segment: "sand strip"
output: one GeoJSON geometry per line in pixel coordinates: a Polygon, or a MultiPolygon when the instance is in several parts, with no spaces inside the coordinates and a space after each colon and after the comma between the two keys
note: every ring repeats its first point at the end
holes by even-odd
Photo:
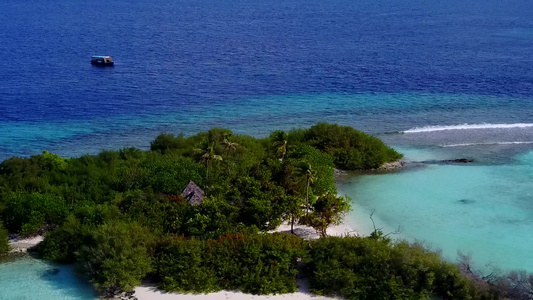
{"type": "Polygon", "coordinates": [[[314,295],[308,292],[300,290],[294,293],[277,295],[258,295],[246,294],[236,291],[223,291],[207,294],[188,294],[168,293],[162,292],[156,288],[142,286],[136,288],[134,296],[141,300],[205,300],[220,299],[243,300],[282,300],[280,299],[289,300],[327,300],[336,299],[336,298],[314,295]]]}

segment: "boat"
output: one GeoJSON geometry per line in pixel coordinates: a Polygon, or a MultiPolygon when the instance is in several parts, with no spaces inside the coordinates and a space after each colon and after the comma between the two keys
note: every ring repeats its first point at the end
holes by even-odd
{"type": "Polygon", "coordinates": [[[115,64],[110,56],[92,56],[91,59],[91,64],[97,66],[112,66],[115,64]]]}

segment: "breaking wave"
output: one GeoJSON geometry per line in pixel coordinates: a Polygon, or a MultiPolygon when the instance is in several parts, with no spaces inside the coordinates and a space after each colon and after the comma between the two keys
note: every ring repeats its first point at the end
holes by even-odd
{"type": "Polygon", "coordinates": [[[525,123],[503,124],[497,124],[484,123],[480,124],[471,124],[453,125],[435,126],[417,127],[406,130],[400,133],[418,133],[431,132],[451,130],[462,130],[485,129],[500,129],[523,128],[528,128],[533,127],[533,123],[525,123]]]}
{"type": "Polygon", "coordinates": [[[514,141],[510,142],[498,142],[478,143],[466,143],[456,144],[442,145],[440,146],[446,148],[449,147],[463,147],[470,146],[489,145],[505,145],[524,144],[533,144],[533,141],[514,141]]]}

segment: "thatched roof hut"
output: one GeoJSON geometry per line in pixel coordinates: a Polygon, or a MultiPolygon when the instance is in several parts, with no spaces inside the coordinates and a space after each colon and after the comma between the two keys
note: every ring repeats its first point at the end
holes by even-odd
{"type": "Polygon", "coordinates": [[[191,205],[198,205],[202,203],[205,195],[204,191],[197,185],[192,181],[189,182],[189,183],[184,189],[181,194],[181,196],[185,198],[191,205]]]}

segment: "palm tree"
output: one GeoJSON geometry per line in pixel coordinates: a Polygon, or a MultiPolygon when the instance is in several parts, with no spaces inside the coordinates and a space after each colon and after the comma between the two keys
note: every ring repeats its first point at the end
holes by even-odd
{"type": "Polygon", "coordinates": [[[275,131],[271,134],[271,138],[273,142],[273,146],[275,147],[276,153],[277,155],[281,156],[281,161],[283,161],[285,154],[286,156],[287,151],[288,137],[288,133],[285,132],[281,130],[277,130],[279,131],[275,131]]]}
{"type": "Polygon", "coordinates": [[[200,156],[201,161],[205,163],[206,167],[206,186],[207,186],[209,170],[209,163],[211,160],[215,160],[222,161],[222,157],[219,155],[215,154],[214,145],[215,144],[210,144],[206,141],[201,144],[201,148],[198,148],[194,149],[200,156]]]}
{"type": "Polygon", "coordinates": [[[239,145],[238,143],[232,142],[229,139],[231,135],[232,134],[225,134],[222,143],[224,145],[227,155],[229,155],[232,150],[235,153],[236,150],[239,145]]]}
{"type": "Polygon", "coordinates": [[[300,178],[301,181],[305,180],[306,184],[306,214],[308,214],[309,206],[309,190],[310,184],[314,183],[316,179],[314,170],[313,170],[311,165],[306,161],[302,161],[295,167],[296,176],[300,178]]]}

